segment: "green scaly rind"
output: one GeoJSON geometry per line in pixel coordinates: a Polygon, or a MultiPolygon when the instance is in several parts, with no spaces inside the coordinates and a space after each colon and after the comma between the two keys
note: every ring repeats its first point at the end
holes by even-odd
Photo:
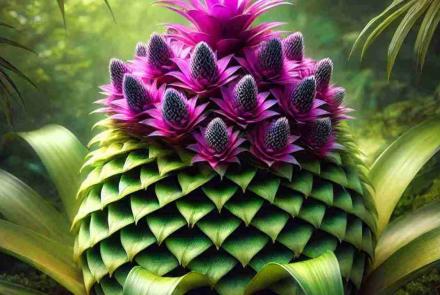
{"type": "Polygon", "coordinates": [[[115,129],[109,120],[97,124],[105,129],[90,142],[96,149],[90,153],[83,168],[88,174],[77,196],[83,201],[73,224],[78,233],[75,245],[75,255],[82,266],[87,290],[107,294],[121,294],[123,285],[130,270],[137,265],[158,276],[180,276],[191,271],[206,275],[217,292],[221,294],[242,294],[247,284],[262,267],[270,262],[284,264],[319,256],[327,251],[333,251],[339,260],[341,271],[346,282],[359,288],[362,279],[366,258],[371,255],[374,243],[375,213],[370,204],[368,184],[362,172],[365,167],[357,158],[356,147],[348,137],[341,140],[347,149],[322,160],[302,160],[302,170],[293,169],[291,181],[270,171],[245,165],[229,168],[223,179],[205,166],[191,166],[188,155],[184,152],[171,150],[130,137],[115,129]]]}

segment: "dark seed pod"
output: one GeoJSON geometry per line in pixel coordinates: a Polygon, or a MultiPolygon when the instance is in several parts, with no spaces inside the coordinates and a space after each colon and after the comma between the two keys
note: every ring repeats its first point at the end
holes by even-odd
{"type": "Polygon", "coordinates": [[[301,113],[307,113],[312,109],[313,105],[313,101],[315,97],[316,93],[316,84],[315,77],[311,76],[306,78],[302,80],[292,93],[291,98],[291,102],[294,107],[301,113]]]}
{"type": "Polygon", "coordinates": [[[271,123],[265,134],[265,145],[266,147],[275,151],[279,150],[287,146],[290,133],[290,127],[287,118],[283,117],[271,123]]]}
{"type": "Polygon", "coordinates": [[[212,82],[217,78],[217,71],[216,58],[211,48],[204,42],[200,42],[195,48],[193,53],[191,57],[190,64],[191,74],[194,79],[201,80],[206,80],[212,82]]]}
{"type": "Polygon", "coordinates": [[[229,142],[229,138],[226,124],[224,122],[221,118],[214,118],[208,125],[205,131],[204,135],[205,139],[209,146],[213,149],[218,153],[224,152],[228,146],[229,142]]]}
{"type": "Polygon", "coordinates": [[[339,106],[343,103],[346,93],[345,89],[341,89],[336,92],[333,97],[333,101],[335,106],[339,106]]]}
{"type": "Polygon", "coordinates": [[[326,58],[319,61],[316,66],[316,70],[315,74],[317,87],[318,90],[324,90],[328,87],[332,77],[333,71],[333,63],[330,58],[326,58]]]}
{"type": "Polygon", "coordinates": [[[258,59],[260,66],[263,70],[268,72],[272,74],[276,74],[280,72],[283,66],[283,53],[282,44],[280,40],[276,38],[266,41],[262,44],[259,52],[258,59]]]}
{"type": "Polygon", "coordinates": [[[109,69],[111,81],[112,84],[117,91],[120,92],[122,91],[122,85],[124,77],[124,75],[128,72],[128,68],[127,67],[123,61],[119,59],[113,58],[110,62],[109,69]]]}
{"type": "Polygon", "coordinates": [[[151,37],[147,47],[147,54],[148,62],[155,67],[159,67],[170,64],[170,59],[172,55],[170,49],[168,45],[163,37],[157,34],[153,34],[151,37]]]}
{"type": "Polygon", "coordinates": [[[148,46],[144,43],[142,42],[138,42],[140,43],[137,43],[135,52],[136,56],[142,57],[146,57],[147,55],[148,50],[148,46]]]}
{"type": "Polygon", "coordinates": [[[162,108],[162,113],[165,119],[170,122],[175,123],[179,123],[187,119],[189,115],[183,94],[174,89],[167,89],[164,95],[164,100],[162,108]]]}
{"type": "Polygon", "coordinates": [[[135,112],[139,112],[143,111],[144,106],[148,103],[149,100],[148,93],[145,88],[139,80],[134,77],[130,75],[125,75],[123,82],[123,87],[124,97],[126,98],[128,105],[131,110],[135,112]]]}
{"type": "Polygon", "coordinates": [[[300,61],[303,59],[304,53],[304,41],[303,36],[299,31],[288,36],[283,42],[284,49],[284,53],[287,59],[296,61],[300,61]]]}
{"type": "Polygon", "coordinates": [[[240,110],[245,111],[251,111],[255,109],[257,105],[257,101],[258,91],[257,85],[254,79],[251,75],[246,75],[238,82],[234,89],[234,100],[236,105],[240,110]]]}
{"type": "Polygon", "coordinates": [[[311,127],[310,132],[308,137],[309,139],[309,143],[311,146],[319,148],[325,145],[328,141],[332,133],[333,128],[332,127],[332,123],[330,118],[321,118],[323,119],[318,119],[311,127]]]}

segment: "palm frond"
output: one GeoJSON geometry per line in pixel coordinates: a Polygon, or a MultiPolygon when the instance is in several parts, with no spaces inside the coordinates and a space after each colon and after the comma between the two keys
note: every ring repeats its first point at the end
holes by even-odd
{"type": "Polygon", "coordinates": [[[422,19],[415,45],[415,50],[417,57],[418,68],[422,71],[426,58],[428,49],[435,31],[440,21],[440,0],[394,0],[385,10],[369,22],[360,33],[353,45],[350,56],[359,48],[362,48],[361,53],[361,59],[363,59],[367,50],[374,41],[380,35],[392,24],[399,20],[401,20],[390,42],[388,49],[387,73],[390,78],[396,59],[404,41],[410,32],[422,17],[422,19]]]}

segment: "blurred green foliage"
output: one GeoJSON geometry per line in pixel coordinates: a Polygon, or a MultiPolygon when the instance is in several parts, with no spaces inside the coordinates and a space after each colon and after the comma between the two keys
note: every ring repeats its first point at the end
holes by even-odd
{"type": "MultiPolygon", "coordinates": [[[[27,55],[8,48],[1,47],[1,54],[9,59],[35,82],[37,90],[23,81],[16,80],[24,98],[24,108],[18,103],[13,104],[14,111],[11,125],[7,124],[6,118],[0,116],[0,135],[11,131],[35,129],[49,123],[58,123],[73,131],[85,144],[90,137],[90,128],[97,119],[96,115],[88,115],[95,107],[93,101],[100,97],[98,86],[108,81],[108,62],[111,57],[131,59],[137,41],[146,41],[151,32],[163,32],[163,23],[181,20],[173,13],[153,5],[151,0],[114,0],[110,2],[116,18],[114,22],[104,1],[98,0],[84,0],[66,1],[65,11],[67,28],[63,26],[63,20],[56,1],[38,0],[0,0],[0,21],[16,26],[16,32],[0,27],[0,33],[35,50],[38,55],[27,55]]],[[[435,34],[423,73],[417,73],[411,39],[416,37],[414,31],[402,49],[397,61],[392,80],[388,81],[385,69],[386,59],[385,49],[391,34],[384,34],[369,50],[362,65],[357,54],[348,61],[348,55],[357,35],[367,22],[387,5],[384,1],[332,0],[297,0],[295,5],[276,9],[261,19],[286,21],[285,31],[302,31],[305,37],[307,54],[315,58],[331,57],[335,64],[335,82],[347,88],[347,104],[357,110],[353,115],[357,118],[351,125],[367,162],[371,162],[384,146],[409,128],[424,119],[439,113],[440,92],[438,72],[440,68],[440,31],[435,34]]],[[[0,165],[50,197],[54,191],[43,168],[35,157],[25,145],[4,141],[0,148],[0,165]]],[[[423,170],[408,190],[401,202],[395,216],[418,207],[428,200],[440,197],[440,157],[436,156],[423,170]]],[[[435,286],[440,285],[440,273],[436,270],[407,285],[397,294],[433,294],[435,286]]],[[[16,263],[0,263],[0,272],[8,272],[13,278],[17,272],[10,266],[16,263]]],[[[29,273],[28,279],[33,280],[33,275],[29,273]]]]}

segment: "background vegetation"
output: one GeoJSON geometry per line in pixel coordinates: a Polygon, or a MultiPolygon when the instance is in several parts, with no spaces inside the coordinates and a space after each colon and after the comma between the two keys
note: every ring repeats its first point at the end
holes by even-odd
{"type": "MultiPolygon", "coordinates": [[[[0,167],[18,176],[48,198],[53,197],[55,190],[50,185],[43,167],[27,147],[5,135],[9,132],[35,129],[49,123],[58,123],[73,131],[85,144],[90,137],[90,128],[98,117],[89,114],[94,108],[93,101],[100,96],[97,87],[108,80],[107,65],[111,57],[131,59],[136,42],[147,40],[152,31],[162,31],[161,23],[179,20],[173,13],[152,5],[152,0],[110,0],[116,19],[115,23],[103,0],[73,0],[66,3],[66,30],[56,1],[40,0],[0,0],[0,21],[14,26],[16,30],[0,25],[0,35],[14,40],[34,50],[35,54],[0,45],[0,53],[27,75],[36,84],[37,89],[25,81],[13,76],[22,94],[24,105],[20,104],[18,97],[12,105],[13,113],[10,125],[5,117],[0,117],[0,132],[2,139],[0,146],[0,167]]],[[[361,65],[357,53],[348,61],[350,50],[357,36],[367,22],[385,8],[389,1],[327,0],[298,0],[295,6],[275,10],[264,18],[289,22],[284,28],[288,31],[302,31],[305,37],[307,54],[315,58],[332,57],[336,70],[334,80],[348,89],[347,104],[357,110],[354,114],[357,118],[351,125],[367,162],[371,162],[386,145],[410,127],[440,112],[440,74],[440,31],[435,33],[423,71],[418,73],[413,46],[416,34],[412,32],[400,53],[390,80],[386,77],[386,48],[392,32],[386,33],[373,44],[361,65]]],[[[419,207],[427,201],[440,197],[440,157],[437,156],[424,168],[406,193],[397,210],[396,216],[419,207]]],[[[27,285],[31,285],[50,294],[64,294],[63,290],[44,276],[11,258],[0,255],[0,277],[27,285]]],[[[407,285],[397,294],[435,294],[440,285],[440,275],[437,269],[407,285]]]]}

